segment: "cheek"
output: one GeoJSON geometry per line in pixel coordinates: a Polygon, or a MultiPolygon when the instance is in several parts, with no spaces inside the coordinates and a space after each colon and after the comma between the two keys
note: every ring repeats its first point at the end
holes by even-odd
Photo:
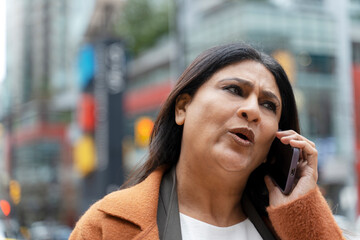
{"type": "Polygon", "coordinates": [[[209,138],[209,135],[215,135],[214,131],[219,128],[219,126],[212,115],[207,110],[206,112],[206,108],[202,108],[197,111],[194,111],[194,114],[192,114],[185,120],[185,124],[184,126],[189,134],[191,135],[192,141],[195,139],[205,138],[209,138]]]}
{"type": "Polygon", "coordinates": [[[261,145],[264,153],[263,154],[267,155],[268,152],[273,141],[275,137],[275,135],[278,130],[278,126],[277,121],[271,121],[269,120],[265,126],[264,125],[263,132],[265,134],[262,134],[261,145]]]}
{"type": "Polygon", "coordinates": [[[186,117],[186,121],[192,125],[196,125],[200,128],[207,128],[211,125],[215,125],[220,123],[223,124],[226,117],[223,104],[220,104],[220,101],[210,94],[203,94],[194,100],[195,101],[188,106],[186,117]]]}
{"type": "Polygon", "coordinates": [[[207,126],[211,125],[211,118],[208,111],[207,112],[208,106],[203,106],[199,104],[195,104],[195,102],[194,102],[187,108],[186,113],[184,127],[184,131],[193,138],[202,133],[202,136],[205,132],[209,131],[207,126]]]}
{"type": "Polygon", "coordinates": [[[184,126],[184,130],[186,133],[188,140],[195,143],[193,144],[201,144],[205,142],[208,144],[210,144],[218,141],[220,136],[224,131],[224,126],[229,117],[226,113],[227,112],[224,108],[224,106],[214,101],[200,101],[188,107],[184,126]]]}

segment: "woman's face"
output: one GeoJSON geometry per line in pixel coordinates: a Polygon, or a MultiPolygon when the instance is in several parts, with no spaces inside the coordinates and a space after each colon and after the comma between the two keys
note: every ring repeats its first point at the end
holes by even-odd
{"type": "Polygon", "coordinates": [[[265,160],[272,142],[278,129],[278,123],[280,119],[282,103],[278,87],[272,74],[262,64],[252,61],[242,61],[228,66],[218,71],[198,89],[194,96],[183,94],[178,98],[176,106],[176,123],[183,126],[183,131],[180,160],[184,159],[192,167],[214,171],[223,170],[230,172],[242,172],[248,175],[265,160]]]}

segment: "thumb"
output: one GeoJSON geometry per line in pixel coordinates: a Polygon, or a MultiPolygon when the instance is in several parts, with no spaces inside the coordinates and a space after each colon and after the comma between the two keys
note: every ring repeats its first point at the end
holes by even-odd
{"type": "Polygon", "coordinates": [[[264,178],[265,183],[269,193],[275,191],[273,190],[277,188],[276,187],[271,178],[270,178],[267,174],[264,178]]]}
{"type": "Polygon", "coordinates": [[[269,205],[274,207],[279,206],[285,203],[284,195],[282,194],[281,190],[277,187],[273,181],[269,176],[265,176],[264,180],[269,193],[269,205]]]}

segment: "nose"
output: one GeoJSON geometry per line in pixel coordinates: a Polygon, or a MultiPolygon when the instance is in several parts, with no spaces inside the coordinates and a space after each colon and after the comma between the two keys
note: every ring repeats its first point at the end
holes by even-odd
{"type": "Polygon", "coordinates": [[[251,97],[249,96],[248,98],[243,101],[242,101],[241,105],[238,109],[237,114],[240,118],[243,118],[249,122],[253,122],[257,123],[260,122],[261,118],[260,116],[260,112],[258,100],[256,97],[251,97]]]}

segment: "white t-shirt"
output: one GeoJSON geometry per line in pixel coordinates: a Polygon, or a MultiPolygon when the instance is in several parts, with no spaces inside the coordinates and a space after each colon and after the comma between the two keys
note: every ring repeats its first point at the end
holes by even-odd
{"type": "Polygon", "coordinates": [[[239,223],[232,226],[226,227],[220,227],[209,224],[180,213],[181,232],[183,240],[220,240],[224,239],[229,240],[241,240],[239,239],[247,240],[262,240],[262,238],[252,223],[249,219],[247,219],[239,223]]]}

